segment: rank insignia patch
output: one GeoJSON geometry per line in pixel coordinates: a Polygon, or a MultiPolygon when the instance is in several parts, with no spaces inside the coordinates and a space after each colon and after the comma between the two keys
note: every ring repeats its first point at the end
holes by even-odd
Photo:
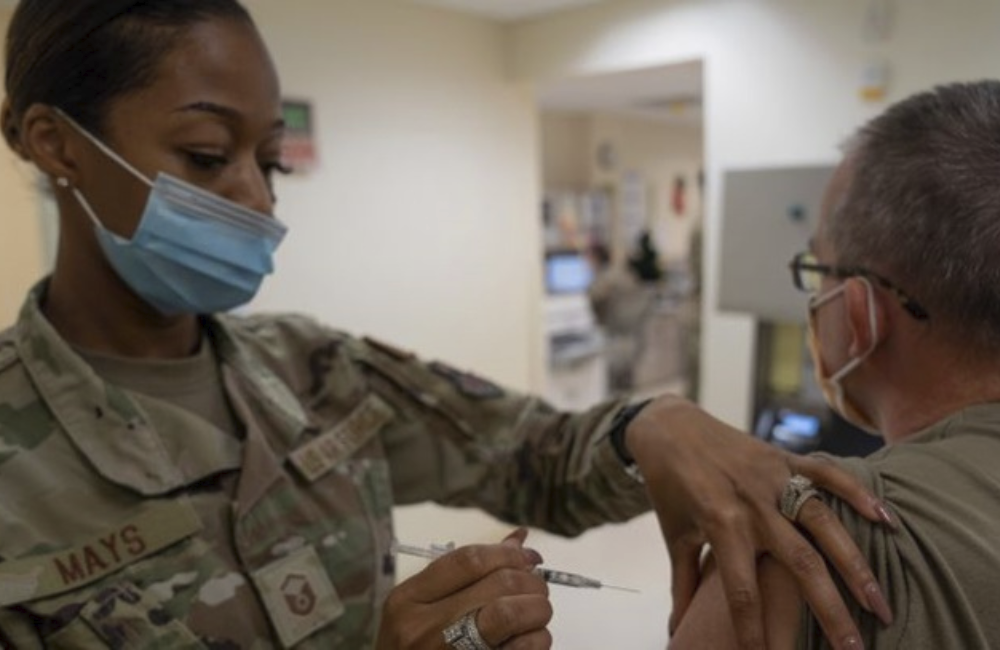
{"type": "Polygon", "coordinates": [[[313,547],[307,546],[260,569],[254,575],[254,581],[283,647],[289,648],[336,620],[345,612],[345,605],[340,599],[319,557],[313,547]]]}

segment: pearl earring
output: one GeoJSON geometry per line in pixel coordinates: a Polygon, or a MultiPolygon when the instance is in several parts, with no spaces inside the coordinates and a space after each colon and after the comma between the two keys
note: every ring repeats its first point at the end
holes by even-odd
{"type": "Polygon", "coordinates": [[[63,188],[67,188],[71,185],[68,179],[64,177],[60,177],[56,179],[56,183],[59,187],[63,188]]]}

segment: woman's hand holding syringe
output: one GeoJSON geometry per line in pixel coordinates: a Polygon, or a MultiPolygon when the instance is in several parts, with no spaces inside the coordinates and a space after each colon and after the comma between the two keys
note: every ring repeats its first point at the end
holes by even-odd
{"type": "MultiPolygon", "coordinates": [[[[596,579],[572,573],[540,567],[536,567],[533,572],[550,584],[554,584],[577,588],[587,588],[598,589],[605,588],[635,593],[640,593],[634,589],[606,584],[596,579]]],[[[432,544],[428,547],[411,545],[393,542],[393,554],[403,554],[432,560],[452,551],[456,548],[454,543],[440,544],[432,544]]]]}

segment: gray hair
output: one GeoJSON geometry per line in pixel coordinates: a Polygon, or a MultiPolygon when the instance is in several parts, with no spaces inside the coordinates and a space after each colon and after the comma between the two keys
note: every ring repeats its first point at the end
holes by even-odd
{"type": "Polygon", "coordinates": [[[899,102],[862,128],[845,151],[852,164],[850,181],[829,225],[827,234],[836,252],[838,265],[864,267],[890,279],[928,311],[931,322],[978,350],[1000,351],[1000,80],[941,86],[899,102]]]}

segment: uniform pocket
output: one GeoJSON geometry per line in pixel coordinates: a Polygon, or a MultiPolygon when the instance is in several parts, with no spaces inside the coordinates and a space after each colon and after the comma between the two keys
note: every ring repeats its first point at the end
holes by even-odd
{"type": "Polygon", "coordinates": [[[5,606],[14,606],[27,614],[47,648],[185,648],[202,648],[197,638],[177,617],[184,615],[186,606],[170,610],[163,599],[172,597],[149,588],[164,576],[174,575],[183,568],[196,579],[201,565],[207,549],[196,537],[203,526],[192,506],[185,500],[146,503],[112,527],[82,540],[74,546],[14,559],[0,565],[0,582],[7,583],[5,606]],[[12,584],[20,588],[11,591],[12,584]]]}
{"type": "Polygon", "coordinates": [[[82,608],[80,616],[109,647],[125,650],[143,648],[147,649],[162,648],[192,649],[204,647],[186,626],[172,617],[164,610],[163,605],[148,592],[140,590],[133,583],[121,583],[100,592],[82,608]]]}
{"type": "Polygon", "coordinates": [[[206,648],[184,624],[170,616],[157,598],[130,582],[124,581],[77,594],[73,593],[65,594],[59,598],[36,603],[30,608],[36,614],[44,613],[47,622],[41,629],[46,647],[54,650],[107,647],[117,650],[132,650],[164,648],[185,650],[206,648]],[[58,628],[50,634],[45,635],[45,628],[58,628]]]}

